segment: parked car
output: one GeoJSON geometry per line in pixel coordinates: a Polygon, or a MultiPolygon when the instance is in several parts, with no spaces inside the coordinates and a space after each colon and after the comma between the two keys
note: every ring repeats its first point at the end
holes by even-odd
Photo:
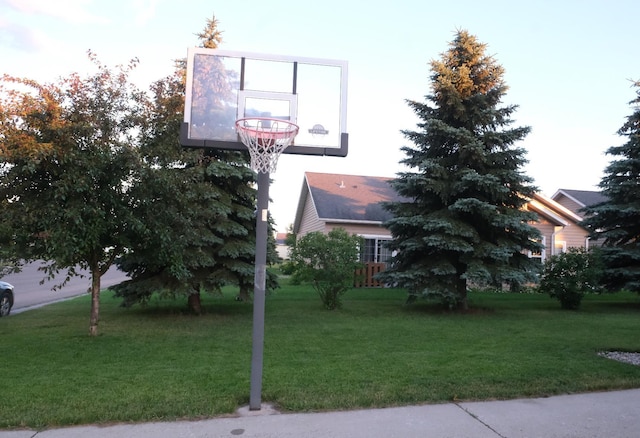
{"type": "Polygon", "coordinates": [[[9,315],[14,302],[14,286],[4,281],[0,281],[0,317],[7,316],[9,315]]]}

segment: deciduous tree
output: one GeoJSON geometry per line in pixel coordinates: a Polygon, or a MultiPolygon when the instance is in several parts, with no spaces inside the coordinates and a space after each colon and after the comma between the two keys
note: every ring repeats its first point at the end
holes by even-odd
{"type": "Polygon", "coordinates": [[[3,76],[0,94],[0,159],[2,163],[0,174],[0,220],[10,232],[7,237],[12,243],[12,256],[17,260],[26,261],[40,259],[48,261],[46,272],[50,278],[66,270],[66,279],[76,274],[78,268],[88,269],[91,274],[91,310],[89,332],[95,336],[98,332],[101,275],[105,273],[115,259],[130,244],[129,237],[145,227],[133,213],[136,203],[130,192],[139,166],[139,157],[134,138],[137,130],[139,93],[127,78],[137,62],[112,70],[98,62],[95,55],[89,54],[98,71],[85,77],[75,73],[52,84],[40,84],[32,80],[3,76]]]}

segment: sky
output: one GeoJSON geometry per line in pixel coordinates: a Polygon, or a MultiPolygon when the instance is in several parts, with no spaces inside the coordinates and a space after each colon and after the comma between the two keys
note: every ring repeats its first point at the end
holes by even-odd
{"type": "Polygon", "coordinates": [[[347,61],[349,70],[347,124],[349,151],[347,158],[282,155],[270,186],[271,210],[278,231],[285,231],[294,220],[305,171],[392,177],[404,169],[399,163],[404,157],[400,147],[411,145],[400,131],[415,129],[418,121],[405,100],[423,101],[430,92],[430,62],[447,50],[457,30],[467,30],[487,46],[487,53],[505,68],[504,79],[509,88],[502,104],[518,106],[511,127],[530,126],[532,131],[518,146],[526,149],[529,162],[523,169],[543,195],[551,196],[559,189],[595,190],[611,157],[604,153],[609,147],[627,142],[616,133],[633,110],[629,103],[636,95],[631,80],[640,80],[640,34],[637,30],[640,3],[636,0],[458,0],[454,2],[419,0],[324,0],[320,2],[277,0],[0,0],[0,72],[51,83],[72,72],[86,73],[91,68],[86,51],[92,50],[101,62],[112,67],[138,57],[140,62],[132,78],[141,88],[173,72],[173,59],[186,58],[187,48],[199,45],[195,34],[204,29],[207,20],[215,16],[223,37],[221,49],[347,61]]]}

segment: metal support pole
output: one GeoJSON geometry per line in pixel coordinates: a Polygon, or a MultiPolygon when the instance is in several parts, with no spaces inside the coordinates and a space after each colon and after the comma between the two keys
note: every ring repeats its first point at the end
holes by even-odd
{"type": "Polygon", "coordinates": [[[251,367],[250,392],[250,410],[261,410],[262,377],[263,365],[264,333],[266,278],[267,245],[268,241],[268,218],[269,186],[270,180],[268,172],[258,172],[256,232],[255,275],[254,283],[253,314],[252,352],[251,367]]]}

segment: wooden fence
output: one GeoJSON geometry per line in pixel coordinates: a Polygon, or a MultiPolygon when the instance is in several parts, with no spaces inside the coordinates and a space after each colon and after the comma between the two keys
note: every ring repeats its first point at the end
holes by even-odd
{"type": "Polygon", "coordinates": [[[373,278],[374,275],[385,270],[386,264],[384,263],[379,263],[369,262],[365,264],[365,267],[356,270],[355,274],[354,287],[358,288],[367,287],[383,287],[384,285],[373,278]]]}

